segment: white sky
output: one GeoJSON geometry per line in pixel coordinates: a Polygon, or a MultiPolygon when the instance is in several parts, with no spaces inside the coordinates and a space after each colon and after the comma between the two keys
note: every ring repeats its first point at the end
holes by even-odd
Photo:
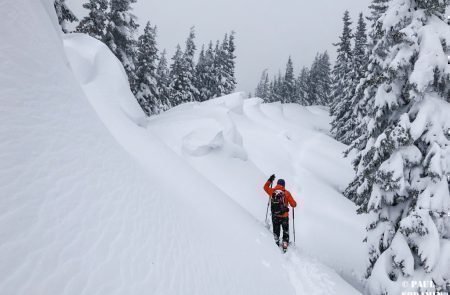
{"type": "MultiPolygon", "coordinates": [[[[346,9],[350,10],[354,23],[359,12],[365,12],[371,0],[139,0],[134,6],[134,13],[139,19],[139,24],[144,25],[149,19],[153,25],[158,25],[158,43],[160,49],[166,48],[170,59],[178,42],[183,46],[190,27],[195,26],[197,34],[196,45],[200,49],[202,43],[207,43],[211,40],[222,39],[225,32],[236,31],[237,54],[237,62],[236,73],[238,84],[237,90],[253,92],[263,70],[267,67],[271,74],[275,74],[284,67],[289,55],[294,59],[296,73],[304,65],[309,66],[318,51],[328,50],[334,60],[335,52],[332,43],[338,41],[338,37],[342,29],[342,15],[346,9]]],[[[65,0],[79,17],[87,13],[80,5],[88,0],[65,0]]]]}

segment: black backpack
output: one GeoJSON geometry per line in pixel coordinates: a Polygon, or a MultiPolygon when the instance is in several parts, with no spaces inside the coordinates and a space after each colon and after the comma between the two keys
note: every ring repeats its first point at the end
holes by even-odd
{"type": "Polygon", "coordinates": [[[285,191],[281,190],[275,190],[272,195],[271,200],[271,208],[272,216],[280,216],[287,212],[289,212],[289,209],[286,203],[285,196],[286,198],[285,191]]]}

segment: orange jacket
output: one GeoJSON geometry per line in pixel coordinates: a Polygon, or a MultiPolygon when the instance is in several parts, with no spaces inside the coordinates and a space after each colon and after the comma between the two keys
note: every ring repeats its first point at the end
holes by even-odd
{"type": "MultiPolygon", "coordinates": [[[[283,190],[285,193],[285,199],[290,206],[294,208],[298,205],[297,204],[296,202],[289,191],[285,189],[285,187],[278,185],[273,188],[270,187],[270,183],[271,182],[267,181],[264,186],[265,193],[266,192],[269,196],[269,198],[272,198],[273,192],[276,190],[283,190]]],[[[289,217],[289,212],[287,212],[280,216],[283,217],[289,217]]]]}

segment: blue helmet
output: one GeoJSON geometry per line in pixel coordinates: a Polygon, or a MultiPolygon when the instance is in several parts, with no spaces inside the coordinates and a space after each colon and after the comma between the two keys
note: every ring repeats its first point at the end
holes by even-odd
{"type": "Polygon", "coordinates": [[[284,179],[280,179],[277,181],[277,185],[280,185],[284,187],[285,185],[285,180],[284,179]]]}

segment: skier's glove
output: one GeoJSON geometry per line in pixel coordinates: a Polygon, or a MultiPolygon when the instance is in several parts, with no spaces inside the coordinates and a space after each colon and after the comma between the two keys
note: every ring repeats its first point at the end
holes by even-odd
{"type": "Polygon", "coordinates": [[[271,183],[273,183],[273,182],[275,179],[275,175],[271,175],[269,179],[267,180],[271,183]]]}

